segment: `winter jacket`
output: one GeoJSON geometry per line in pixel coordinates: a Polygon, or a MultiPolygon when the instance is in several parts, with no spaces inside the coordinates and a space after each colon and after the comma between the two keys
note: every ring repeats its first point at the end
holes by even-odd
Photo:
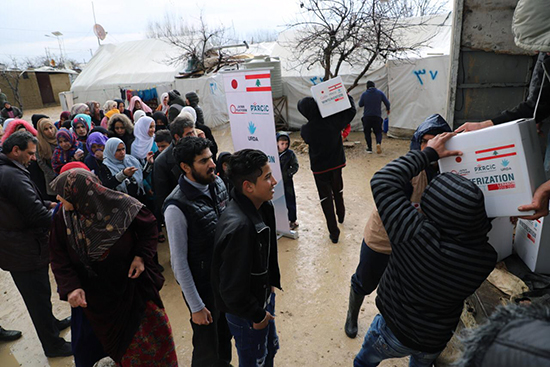
{"type": "Polygon", "coordinates": [[[545,53],[550,51],[550,24],[547,19],[550,19],[550,9],[546,0],[520,0],[517,4],[513,16],[512,29],[514,36],[514,40],[517,46],[531,51],[545,53]]]}
{"type": "Polygon", "coordinates": [[[218,221],[216,230],[214,252],[212,262],[212,283],[216,305],[220,311],[228,313],[250,320],[255,323],[260,323],[266,316],[265,308],[271,292],[271,286],[281,289],[278,261],[277,241],[274,209],[271,202],[266,202],[257,210],[252,202],[245,196],[234,189],[231,193],[232,199],[218,221]]]}
{"type": "Polygon", "coordinates": [[[463,354],[456,365],[458,367],[487,367],[546,366],[550,366],[550,345],[547,340],[550,333],[550,306],[537,304],[525,305],[510,304],[498,307],[490,316],[486,323],[474,329],[465,329],[466,336],[461,338],[464,348],[463,354]]]}
{"type": "MultiPolygon", "coordinates": [[[[299,166],[298,160],[296,155],[291,149],[287,148],[286,150],[279,154],[279,158],[282,175],[283,181],[287,182],[291,181],[293,176],[298,172],[299,166]]],[[[290,138],[287,133],[281,132],[276,135],[277,141],[280,136],[286,136],[288,140],[290,147],[290,138]]]]}
{"type": "Polygon", "coordinates": [[[52,203],[43,199],[37,187],[31,180],[29,171],[20,164],[10,159],[4,154],[0,152],[0,268],[6,271],[29,271],[38,269],[48,265],[49,261],[48,233],[51,223],[51,216],[50,211],[47,207],[52,203]]]}
{"type": "Polygon", "coordinates": [[[171,99],[168,103],[170,107],[169,107],[167,116],[168,118],[169,123],[170,123],[175,120],[181,111],[184,106],[186,106],[186,104],[182,97],[176,95],[175,98],[171,99]]]}
{"type": "Polygon", "coordinates": [[[178,184],[178,180],[182,172],[175,159],[173,153],[174,147],[174,143],[172,143],[155,159],[153,173],[153,190],[155,193],[155,207],[157,220],[161,220],[163,217],[163,204],[166,199],[178,184]]]}
{"type": "Polygon", "coordinates": [[[529,89],[529,93],[527,99],[510,110],[506,110],[491,119],[495,125],[511,121],[522,118],[532,118],[534,114],[541,87],[542,85],[542,92],[535,117],[537,124],[550,116],[550,79],[547,75],[550,75],[550,56],[542,51],[538,56],[531,79],[529,89]],[[544,69],[546,69],[547,77],[545,74],[544,69]]]}
{"type": "Polygon", "coordinates": [[[12,106],[13,117],[10,117],[9,112],[6,108],[2,108],[0,114],[4,119],[13,118],[15,119],[22,118],[23,115],[20,109],[14,106],[12,106]]]}
{"type": "Polygon", "coordinates": [[[485,209],[483,194],[477,186],[463,177],[449,173],[443,173],[434,178],[423,193],[420,204],[422,213],[413,207],[404,190],[411,179],[439,158],[436,151],[428,147],[421,151],[411,151],[406,155],[391,162],[373,176],[371,184],[374,199],[392,246],[392,254],[377,291],[376,305],[390,329],[400,342],[409,348],[422,352],[433,353],[443,350],[452,336],[461,316],[464,300],[478,288],[494,268],[497,257],[496,251],[487,241],[487,234],[491,228],[485,209]]]}
{"type": "Polygon", "coordinates": [[[182,211],[187,221],[187,242],[188,248],[187,259],[195,285],[198,287],[203,286],[210,288],[211,266],[216,225],[220,216],[224,211],[229,200],[229,196],[226,187],[222,180],[218,177],[208,186],[212,199],[190,184],[185,179],[181,174],[178,185],[166,199],[164,204],[163,211],[170,205],[175,205],[182,211]]]}
{"type": "Polygon", "coordinates": [[[328,117],[322,118],[316,102],[312,97],[308,97],[304,98],[298,102],[298,109],[303,116],[309,121],[301,127],[301,135],[305,143],[309,145],[310,166],[314,174],[318,174],[343,167],[345,166],[346,162],[341,135],[341,131],[352,121],[356,113],[356,109],[354,101],[352,97],[348,96],[351,106],[350,108],[328,117]]]}
{"type": "Polygon", "coordinates": [[[359,107],[364,107],[363,117],[367,117],[372,116],[381,117],[381,103],[384,103],[387,111],[390,111],[390,103],[385,94],[381,91],[376,88],[372,87],[363,92],[360,98],[359,103],[359,107]]]}

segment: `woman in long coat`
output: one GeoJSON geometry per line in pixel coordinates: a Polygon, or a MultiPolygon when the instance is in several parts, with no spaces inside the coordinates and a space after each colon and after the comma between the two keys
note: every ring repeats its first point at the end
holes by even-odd
{"type": "MultiPolygon", "coordinates": [[[[124,366],[178,366],[170,324],[159,295],[164,279],[153,262],[157,244],[157,230],[155,217],[143,204],[128,195],[105,188],[94,174],[83,169],[72,169],[62,174],[51,183],[63,205],[54,216],[50,239],[51,263],[61,299],[69,302],[73,308],[80,308],[104,350],[114,361],[124,366]]],[[[91,332],[73,322],[72,329],[73,340],[85,340],[81,334],[91,332]]],[[[86,352],[86,345],[74,345],[75,359],[79,358],[79,352],[86,352]]]]}

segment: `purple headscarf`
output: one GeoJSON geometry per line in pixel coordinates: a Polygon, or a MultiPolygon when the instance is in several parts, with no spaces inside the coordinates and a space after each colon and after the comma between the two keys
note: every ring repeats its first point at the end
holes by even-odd
{"type": "Polygon", "coordinates": [[[92,144],[103,145],[103,146],[107,143],[108,138],[103,135],[102,133],[98,132],[94,132],[89,135],[87,140],[86,143],[87,149],[90,154],[92,153],[92,149],[91,148],[92,144]]]}

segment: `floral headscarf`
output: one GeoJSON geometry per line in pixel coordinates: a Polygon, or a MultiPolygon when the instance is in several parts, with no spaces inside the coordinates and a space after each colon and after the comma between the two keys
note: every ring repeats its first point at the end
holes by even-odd
{"type": "Polygon", "coordinates": [[[101,261],[107,257],[110,249],[122,236],[128,229],[136,216],[143,206],[139,201],[123,193],[111,190],[101,185],[100,180],[92,173],[83,169],[76,168],[60,174],[50,185],[58,195],[73,205],[74,210],[70,211],[63,208],[63,216],[67,230],[67,238],[70,245],[75,251],[89,272],[93,274],[91,267],[92,262],[101,261]]]}
{"type": "Polygon", "coordinates": [[[62,128],[56,133],[56,138],[58,145],[55,149],[52,156],[52,167],[55,173],[59,174],[62,167],[73,159],[74,155],[78,149],[83,149],[82,143],[78,141],[75,134],[66,129],[62,128]],[[71,143],[71,148],[65,152],[59,145],[59,141],[61,138],[65,139],[71,143]]]}
{"type": "Polygon", "coordinates": [[[74,116],[78,115],[79,114],[85,114],[85,110],[89,110],[89,106],[87,104],[83,103],[78,103],[74,105],[73,105],[71,109],[71,115],[74,116]]]}

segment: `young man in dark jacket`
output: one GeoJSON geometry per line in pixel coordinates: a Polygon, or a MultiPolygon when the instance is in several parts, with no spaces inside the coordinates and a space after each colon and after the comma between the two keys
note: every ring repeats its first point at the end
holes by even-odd
{"type": "Polygon", "coordinates": [[[299,168],[298,160],[293,150],[289,149],[290,143],[290,138],[288,134],[284,132],[279,132],[276,136],[277,141],[280,165],[284,184],[285,199],[287,210],[290,229],[293,230],[298,227],[297,219],[296,196],[294,188],[293,179],[294,174],[296,174],[299,168]]]}
{"type": "Polygon", "coordinates": [[[310,166],[313,173],[324,215],[326,219],[331,241],[337,244],[340,233],[336,220],[337,215],[339,223],[344,223],[345,209],[343,197],[343,190],[342,169],[346,163],[341,134],[346,125],[352,121],[356,113],[356,108],[352,97],[348,96],[351,106],[350,108],[330,116],[322,118],[316,102],[312,97],[303,98],[298,103],[298,110],[308,121],[301,129],[301,135],[305,143],[309,145],[310,166]],[[336,216],[333,208],[336,207],[336,216]]]}
{"type": "Polygon", "coordinates": [[[211,283],[211,264],[214,245],[214,236],[219,217],[225,209],[229,196],[224,183],[215,173],[215,166],[210,149],[211,141],[196,137],[188,137],[180,140],[174,147],[174,156],[182,172],[177,186],[167,198],[164,205],[164,212],[170,247],[171,261],[174,276],[181,288],[186,303],[191,313],[191,324],[193,331],[193,349],[192,366],[203,367],[213,367],[230,366],[231,356],[231,337],[224,314],[219,312],[215,306],[211,283]]]}
{"type": "Polygon", "coordinates": [[[273,359],[279,346],[274,320],[275,295],[274,288],[281,288],[278,262],[275,217],[273,206],[271,202],[277,182],[272,175],[267,156],[259,150],[245,149],[233,154],[229,163],[229,176],[234,185],[231,195],[233,199],[219,219],[216,231],[214,253],[212,263],[212,283],[217,306],[221,312],[225,312],[229,327],[234,337],[241,367],[258,366],[273,366],[273,359]]]}
{"type": "Polygon", "coordinates": [[[377,366],[383,359],[411,356],[411,366],[431,366],[451,338],[460,318],[464,300],[478,288],[494,268],[497,256],[496,252],[487,241],[487,234],[492,227],[485,210],[483,193],[474,183],[458,175],[446,172],[435,177],[426,188],[420,202],[421,213],[413,207],[406,194],[406,189],[410,180],[440,158],[462,154],[456,151],[447,151],[444,143],[455,134],[443,133],[428,141],[427,146],[423,151],[411,151],[405,156],[393,161],[374,175],[371,181],[374,200],[392,246],[392,255],[378,287],[376,303],[380,312],[373,321],[354,363],[354,367],[377,366]]]}
{"type": "Polygon", "coordinates": [[[7,138],[3,144],[3,150],[0,154],[0,268],[10,273],[24,301],[45,353],[47,357],[72,356],[71,344],[59,336],[59,331],[70,326],[70,318],[60,321],[55,318],[52,312],[51,289],[48,272],[49,262],[48,234],[51,223],[51,210],[56,204],[43,199],[35,184],[31,181],[29,173],[26,168],[36,157],[36,138],[26,131],[18,131],[7,138]]]}
{"type": "Polygon", "coordinates": [[[381,147],[382,137],[382,126],[383,120],[381,116],[381,104],[384,103],[388,115],[390,112],[390,103],[384,93],[375,87],[375,83],[372,81],[366,81],[367,90],[361,95],[359,102],[359,107],[364,107],[364,110],[362,119],[364,135],[367,144],[366,153],[372,153],[371,129],[375,134],[377,150],[377,155],[382,153],[381,147]]]}

